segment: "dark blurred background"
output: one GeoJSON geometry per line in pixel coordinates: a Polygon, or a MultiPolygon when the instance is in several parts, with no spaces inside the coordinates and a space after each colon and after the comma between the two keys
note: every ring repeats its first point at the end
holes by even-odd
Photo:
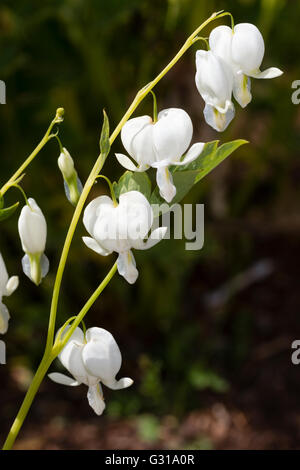
{"type": "MultiPolygon", "coordinates": [[[[103,448],[135,449],[144,448],[188,449],[296,449],[300,443],[300,367],[291,364],[291,342],[300,337],[299,258],[300,248],[299,179],[300,107],[291,103],[291,83],[300,77],[300,43],[298,39],[300,3],[286,0],[126,0],[43,0],[1,1],[0,12],[0,77],[7,84],[7,103],[0,108],[1,185],[39,142],[58,106],[65,107],[65,122],[61,125],[60,137],[74,158],[81,179],[85,180],[97,155],[103,108],[107,110],[112,128],[118,123],[138,89],[153,79],[173,56],[191,32],[214,11],[225,9],[233,14],[236,22],[253,22],[262,30],[267,45],[263,68],[279,66],[285,74],[276,80],[253,80],[253,102],[244,110],[237,107],[236,118],[227,131],[218,135],[205,124],[202,116],[203,102],[194,85],[194,46],[156,88],[159,107],[182,107],[188,111],[194,123],[194,141],[246,139],[251,143],[241,148],[208,177],[195,186],[184,202],[205,203],[205,247],[200,251],[185,251],[184,241],[164,241],[152,250],[135,253],[140,276],[133,288],[117,275],[87,316],[86,326],[102,326],[113,333],[123,354],[121,374],[135,378],[135,385],[124,391],[104,390],[108,408],[99,419],[88,406],[85,387],[71,388],[57,385],[45,379],[16,445],[20,448],[50,449],[103,448]]],[[[48,225],[47,253],[52,267],[40,288],[35,288],[21,271],[20,261],[22,254],[17,232],[17,215],[1,225],[0,246],[10,274],[19,274],[21,283],[17,292],[6,300],[12,317],[7,335],[7,366],[0,366],[0,438],[4,439],[43,351],[51,295],[57,264],[72,211],[64,195],[61,176],[57,168],[58,146],[53,139],[27,171],[24,187],[29,196],[35,197],[46,214],[48,225]]],[[[71,315],[76,314],[111,266],[112,258],[103,258],[86,249],[80,240],[85,231],[80,223],[73,242],[63,283],[58,318],[59,326],[71,315]]],[[[111,156],[105,166],[105,174],[116,180],[123,172],[111,156]]],[[[138,108],[138,114],[151,113],[151,97],[138,108]]],[[[106,184],[99,182],[93,192],[95,196],[107,191],[106,184]]],[[[7,204],[21,197],[11,189],[7,195],[7,204]]],[[[112,151],[122,151],[121,141],[117,138],[112,151]]],[[[51,370],[60,368],[57,361],[51,370]]]]}

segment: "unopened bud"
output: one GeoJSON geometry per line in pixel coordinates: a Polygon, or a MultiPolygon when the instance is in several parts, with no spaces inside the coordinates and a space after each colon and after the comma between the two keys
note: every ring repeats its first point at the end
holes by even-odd
{"type": "Polygon", "coordinates": [[[62,173],[63,177],[67,180],[71,178],[72,178],[73,175],[75,170],[74,167],[74,162],[70,154],[66,148],[63,148],[61,153],[58,159],[58,164],[59,168],[62,173]]]}
{"type": "Polygon", "coordinates": [[[73,205],[76,205],[79,199],[80,195],[82,191],[82,185],[79,179],[76,171],[74,165],[74,161],[69,153],[66,148],[63,148],[61,153],[58,159],[58,165],[64,179],[65,192],[68,199],[73,205]]]}

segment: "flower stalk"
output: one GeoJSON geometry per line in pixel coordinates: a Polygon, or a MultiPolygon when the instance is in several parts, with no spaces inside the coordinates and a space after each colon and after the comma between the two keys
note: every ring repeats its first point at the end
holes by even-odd
{"type": "MultiPolygon", "coordinates": [[[[87,179],[74,211],[72,219],[65,240],[60,259],[53,290],[50,312],[46,345],[44,355],[9,433],[3,448],[3,450],[11,449],[27,415],[31,405],[42,381],[50,365],[66,344],[75,330],[98,297],[117,271],[117,263],[115,263],[107,275],[89,299],[76,317],[61,341],[54,343],[54,338],[58,303],[62,279],[68,256],[73,237],[87,198],[106,160],[106,156],[100,153],[87,179]]],[[[175,56],[157,76],[157,77],[138,92],[133,101],[115,129],[110,136],[109,140],[110,146],[114,142],[124,125],[128,120],[142,101],[194,43],[197,36],[208,24],[217,19],[231,14],[222,11],[215,13],[200,25],[188,38],[175,56]]],[[[9,180],[0,190],[0,195],[3,196],[10,186],[15,183],[17,179],[49,140],[55,135],[50,133],[54,125],[62,121],[63,109],[59,108],[45,135],[38,145],[35,149],[9,180]]]]}

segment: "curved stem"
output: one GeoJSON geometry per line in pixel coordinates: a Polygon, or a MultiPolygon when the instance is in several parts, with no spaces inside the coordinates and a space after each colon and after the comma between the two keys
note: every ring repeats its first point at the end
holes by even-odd
{"type": "Polygon", "coordinates": [[[50,134],[54,125],[62,121],[63,108],[58,108],[56,112],[56,116],[52,121],[44,136],[37,146],[29,156],[18,169],[8,181],[4,184],[0,190],[0,195],[3,196],[7,191],[13,183],[15,183],[17,179],[45,145],[48,141],[52,138],[50,134]]]}
{"type": "MultiPolygon", "coordinates": [[[[96,179],[104,164],[105,160],[100,154],[87,180],[82,192],[75,210],[73,216],[67,235],[62,252],[56,277],[51,305],[46,351],[50,351],[53,343],[58,302],[61,283],[68,254],[75,230],[84,205],[90,191],[96,179]]],[[[199,33],[203,29],[212,21],[228,14],[222,12],[220,13],[215,13],[198,27],[189,37],[176,55],[158,75],[155,79],[139,91],[128,109],[110,137],[110,146],[115,141],[123,126],[146,96],[154,87],[179,60],[182,56],[193,44],[193,40],[199,33]]]]}

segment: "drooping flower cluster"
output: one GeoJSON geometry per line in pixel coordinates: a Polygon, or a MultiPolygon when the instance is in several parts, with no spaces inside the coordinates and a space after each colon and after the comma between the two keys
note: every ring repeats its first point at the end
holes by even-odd
{"type": "Polygon", "coordinates": [[[144,250],[151,248],[163,238],[167,229],[166,227],[161,227],[154,230],[146,241],[144,240],[152,226],[153,222],[153,211],[148,201],[144,195],[137,191],[131,191],[120,195],[119,204],[113,202],[111,198],[107,196],[100,196],[89,203],[84,212],[83,222],[91,237],[83,237],[84,243],[91,249],[103,256],[107,256],[113,252],[118,252],[118,257],[117,264],[119,273],[131,284],[135,282],[138,276],[135,260],[131,249],[144,250]]]}
{"type": "Polygon", "coordinates": [[[161,111],[158,115],[157,122],[154,122],[150,116],[143,116],[131,119],[123,126],[121,133],[121,140],[126,150],[138,165],[136,165],[124,154],[117,153],[116,156],[120,164],[127,169],[133,171],[144,171],[151,167],[156,169],[156,178],[161,197],[168,202],[172,201],[176,193],[176,187],[174,186],[172,176],[169,170],[169,166],[177,166],[189,164],[200,155],[204,147],[204,143],[197,143],[193,145],[185,155],[185,153],[190,145],[193,133],[193,127],[192,122],[189,116],[184,110],[176,108],[169,108],[161,111]]]}
{"type": "MultiPolygon", "coordinates": [[[[283,72],[273,67],[262,72],[260,68],[265,50],[263,37],[255,25],[244,23],[236,25],[233,29],[226,26],[219,26],[212,31],[209,38],[209,50],[197,50],[196,55],[196,86],[205,102],[204,115],[206,122],[219,132],[225,130],[236,114],[232,97],[244,108],[251,100],[251,78],[264,79],[278,77],[283,72]]],[[[206,158],[206,165],[211,171],[213,156],[202,151],[206,145],[200,141],[191,145],[193,134],[193,124],[187,112],[179,108],[164,109],[156,116],[156,98],[153,119],[146,115],[129,119],[121,129],[121,141],[129,156],[122,153],[115,154],[120,164],[131,172],[144,172],[151,168],[156,169],[156,181],[160,196],[168,203],[174,202],[179,187],[172,173],[178,168],[190,164],[202,155],[192,166],[198,168],[191,174],[192,185],[196,181],[195,172],[203,170],[202,165],[206,158]]],[[[83,223],[90,236],[82,237],[86,246],[102,256],[107,256],[114,252],[118,254],[117,263],[118,272],[131,285],[139,278],[132,249],[146,250],[160,242],[166,234],[167,227],[160,227],[151,232],[154,220],[153,210],[147,198],[138,190],[121,191],[117,183],[119,197],[117,202],[113,184],[105,177],[109,182],[112,198],[101,195],[90,202],[84,210],[83,223]]],[[[101,415],[105,407],[101,383],[114,390],[128,387],[134,382],[129,378],[115,379],[122,362],[120,350],[113,336],[106,330],[96,327],[83,332],[78,326],[59,354],[59,359],[72,376],[52,372],[49,376],[54,382],[71,386],[88,385],[88,402],[97,415],[101,415]]],[[[46,218],[33,198],[27,200],[24,192],[26,203],[19,216],[18,226],[23,252],[22,265],[24,273],[38,286],[49,269],[49,262],[44,253],[46,244],[47,232],[46,218]]],[[[57,134],[50,135],[59,141],[60,151],[58,166],[63,177],[65,190],[68,200],[75,206],[78,202],[82,189],[72,157],[60,141],[57,134]]],[[[0,335],[7,331],[10,315],[1,298],[10,294],[18,287],[18,276],[8,277],[3,259],[0,253],[0,335]]],[[[101,133],[100,143],[101,157],[104,161],[110,149],[109,125],[106,126],[104,152],[101,133]]],[[[64,338],[70,327],[58,332],[60,342],[64,338]]],[[[100,175],[94,175],[93,182],[100,175]]],[[[0,204],[3,199],[0,193],[0,204]]],[[[58,117],[62,119],[60,110],[58,117]]]]}
{"type": "Polygon", "coordinates": [[[197,50],[196,55],[196,72],[195,81],[198,90],[205,102],[204,115],[206,122],[216,130],[220,132],[225,130],[235,115],[234,105],[232,101],[232,94],[238,103],[244,108],[252,100],[250,78],[266,79],[278,77],[283,73],[280,69],[272,67],[262,72],[260,69],[264,55],[265,47],[262,35],[255,25],[247,23],[236,24],[233,30],[227,26],[220,26],[212,30],[209,39],[210,50],[197,50]]]}
{"type": "MultiPolygon", "coordinates": [[[[105,408],[105,404],[102,390],[101,383],[113,390],[117,390],[126,388],[133,384],[133,380],[128,377],[116,380],[115,376],[120,370],[122,359],[119,348],[113,336],[109,332],[104,329],[96,327],[88,329],[85,334],[78,326],[59,355],[60,361],[73,377],[70,377],[60,373],[50,373],[49,376],[53,381],[64,385],[75,386],[82,384],[88,385],[88,392],[87,397],[90,405],[97,415],[101,415],[105,408]]],[[[67,332],[70,327],[67,327],[62,335],[62,339],[67,332]]]]}

